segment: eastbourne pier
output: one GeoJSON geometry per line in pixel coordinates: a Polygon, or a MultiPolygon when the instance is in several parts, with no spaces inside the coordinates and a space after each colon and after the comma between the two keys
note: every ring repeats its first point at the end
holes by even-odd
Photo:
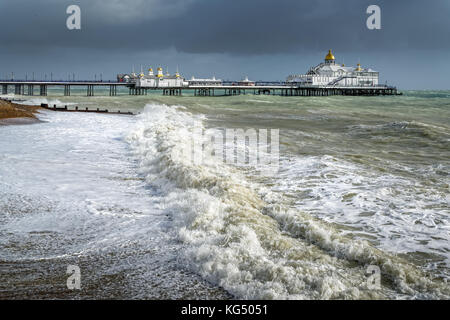
{"type": "Polygon", "coordinates": [[[289,85],[281,82],[277,84],[272,82],[256,82],[254,86],[242,86],[224,83],[222,86],[191,86],[181,87],[149,88],[138,88],[134,84],[112,81],[43,81],[9,80],[0,80],[1,92],[4,95],[12,92],[16,95],[35,96],[48,96],[48,87],[55,88],[62,88],[64,96],[71,96],[71,89],[75,87],[86,90],[86,96],[95,96],[95,88],[109,88],[109,96],[117,96],[117,87],[127,87],[130,95],[147,95],[149,91],[156,91],[168,96],[182,96],[184,92],[196,96],[232,96],[244,94],[267,95],[292,96],[330,96],[334,95],[355,96],[397,95],[397,88],[385,85],[368,87],[354,86],[347,86],[343,87],[335,86],[301,86],[289,85]]]}
{"type": "MultiPolygon", "coordinates": [[[[109,96],[117,96],[119,87],[128,88],[129,95],[147,95],[149,91],[156,91],[166,96],[181,96],[185,94],[208,97],[219,96],[233,96],[245,94],[289,96],[332,96],[336,95],[349,96],[365,96],[398,95],[397,87],[379,84],[379,72],[369,67],[362,67],[360,63],[355,66],[347,66],[338,62],[330,49],[323,62],[313,67],[305,74],[288,76],[285,82],[275,82],[251,81],[246,78],[240,81],[223,81],[215,78],[209,79],[196,79],[186,80],[177,72],[172,75],[163,73],[163,69],[159,66],[156,75],[150,67],[147,75],[141,70],[140,74],[135,73],[118,75],[116,81],[55,81],[23,80],[0,80],[1,92],[4,96],[10,92],[19,95],[34,95],[47,96],[49,88],[63,88],[63,96],[70,96],[72,88],[84,89],[87,96],[94,96],[96,88],[109,89],[109,96]]],[[[102,90],[103,95],[106,90],[102,90]]]]}

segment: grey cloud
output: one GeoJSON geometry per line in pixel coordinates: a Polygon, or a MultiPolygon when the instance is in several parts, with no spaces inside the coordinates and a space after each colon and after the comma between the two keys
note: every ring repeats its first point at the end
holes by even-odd
{"type": "Polygon", "coordinates": [[[93,74],[102,72],[112,78],[115,72],[126,72],[134,65],[156,63],[173,68],[180,64],[187,73],[236,78],[246,75],[268,80],[282,79],[291,72],[304,72],[313,64],[321,60],[325,51],[332,47],[339,59],[344,59],[347,64],[357,62],[360,57],[385,75],[387,80],[407,84],[411,87],[450,87],[449,82],[445,75],[448,70],[448,52],[450,48],[450,2],[443,0],[424,1],[418,0],[155,0],[0,0],[0,76],[12,71],[22,75],[32,72],[47,73],[51,71],[63,75],[69,72],[77,72],[80,77],[93,77],[93,74]],[[71,31],[66,28],[66,7],[77,3],[82,9],[82,30],[71,31]],[[366,8],[373,3],[382,8],[382,30],[371,31],[366,28],[366,8]],[[411,75],[411,65],[421,73],[420,77],[411,75]]]}
{"type": "Polygon", "coordinates": [[[329,47],[342,51],[362,51],[407,49],[448,49],[450,45],[449,6],[446,1],[438,0],[428,2],[417,0],[408,1],[326,0],[309,1],[289,0],[251,0],[233,1],[191,0],[157,0],[101,1],[97,0],[65,1],[44,0],[40,1],[15,1],[7,0],[1,5],[0,22],[8,31],[0,34],[0,41],[11,46],[25,44],[36,47],[51,46],[74,48],[110,48],[120,50],[156,50],[174,47],[181,52],[194,53],[226,53],[242,55],[250,54],[285,53],[322,50],[329,47]],[[82,31],[70,31],[65,28],[65,8],[72,3],[80,4],[83,16],[82,31]],[[382,7],[382,31],[369,31],[365,26],[365,8],[374,2],[382,7]]]}

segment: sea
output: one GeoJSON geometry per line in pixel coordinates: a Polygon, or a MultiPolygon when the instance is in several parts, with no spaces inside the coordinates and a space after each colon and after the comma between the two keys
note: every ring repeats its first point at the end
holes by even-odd
{"type": "Polygon", "coordinates": [[[72,96],[64,97],[62,90],[52,89],[47,97],[8,95],[24,104],[37,105],[41,104],[129,112],[136,115],[40,111],[37,124],[0,126],[0,299],[431,299],[450,299],[450,91],[404,91],[402,96],[357,97],[343,96],[315,97],[287,97],[250,94],[224,97],[164,96],[159,91],[136,97],[120,90],[114,98],[96,88],[95,97],[87,97],[84,90],[72,89],[72,96]],[[216,133],[239,132],[249,133],[240,143],[223,133],[223,148],[244,155],[231,161],[210,149],[219,138],[207,139],[203,133],[212,131],[216,133]],[[277,163],[269,171],[261,170],[257,163],[270,152],[277,163]],[[193,148],[200,140],[200,157],[191,157],[193,148]],[[69,286],[75,275],[79,287],[69,286]],[[253,154],[259,154],[255,161],[249,161],[253,154]]]}

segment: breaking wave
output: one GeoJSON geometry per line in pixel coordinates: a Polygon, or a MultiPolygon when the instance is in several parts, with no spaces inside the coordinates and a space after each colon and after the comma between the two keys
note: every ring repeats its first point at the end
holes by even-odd
{"type": "Polygon", "coordinates": [[[179,262],[209,281],[224,288],[236,297],[246,299],[377,299],[392,298],[409,299],[450,298],[450,288],[444,280],[431,278],[420,269],[400,258],[378,249],[363,241],[352,240],[341,235],[337,227],[288,206],[283,194],[271,192],[268,188],[246,177],[244,170],[222,163],[212,156],[198,165],[183,156],[185,149],[190,147],[198,126],[204,129],[202,118],[183,111],[181,106],[147,105],[136,126],[127,139],[140,164],[139,169],[149,185],[160,193],[162,210],[171,217],[174,230],[183,247],[179,262]],[[368,285],[367,268],[371,264],[381,269],[381,286],[375,289],[368,285]]]}

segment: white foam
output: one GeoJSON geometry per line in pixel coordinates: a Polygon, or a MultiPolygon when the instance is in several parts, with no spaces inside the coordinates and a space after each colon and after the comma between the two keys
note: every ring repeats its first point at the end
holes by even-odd
{"type": "Polygon", "coordinates": [[[42,104],[48,104],[49,106],[58,105],[56,106],[67,105],[75,105],[76,103],[65,102],[61,102],[61,101],[57,99],[39,98],[27,98],[23,101],[16,102],[19,104],[30,105],[35,106],[39,106],[42,104]]]}
{"type": "Polygon", "coordinates": [[[283,205],[284,197],[248,180],[239,169],[228,166],[213,158],[199,165],[179,156],[191,144],[195,125],[201,124],[201,119],[179,109],[162,105],[148,105],[139,120],[137,127],[128,137],[148,184],[162,193],[161,209],[173,218],[173,225],[185,247],[184,253],[180,258],[180,263],[185,264],[206,279],[223,287],[240,298],[279,299],[298,299],[414,297],[449,297],[449,289],[445,284],[429,280],[420,270],[400,259],[374,248],[366,242],[350,240],[340,235],[337,229],[298,210],[291,210],[283,205]],[[367,290],[366,266],[370,264],[378,265],[387,281],[380,290],[367,290]]]}
{"type": "MultiPolygon", "coordinates": [[[[295,206],[329,222],[338,223],[352,227],[348,232],[362,235],[366,234],[368,239],[374,239],[381,248],[396,253],[424,252],[433,253],[443,258],[450,267],[450,257],[441,250],[450,250],[448,246],[450,235],[446,229],[450,221],[445,209],[448,204],[448,200],[444,194],[430,187],[423,186],[412,177],[403,177],[387,172],[383,174],[373,172],[362,166],[329,156],[321,157],[299,157],[281,160],[281,170],[273,190],[292,195],[299,194],[304,194],[295,206]]],[[[441,166],[425,167],[420,169],[423,175],[445,169],[441,166]]],[[[412,168],[397,167],[399,171],[408,172],[415,172],[412,168]]],[[[394,162],[389,166],[395,166],[394,162]]]]}

